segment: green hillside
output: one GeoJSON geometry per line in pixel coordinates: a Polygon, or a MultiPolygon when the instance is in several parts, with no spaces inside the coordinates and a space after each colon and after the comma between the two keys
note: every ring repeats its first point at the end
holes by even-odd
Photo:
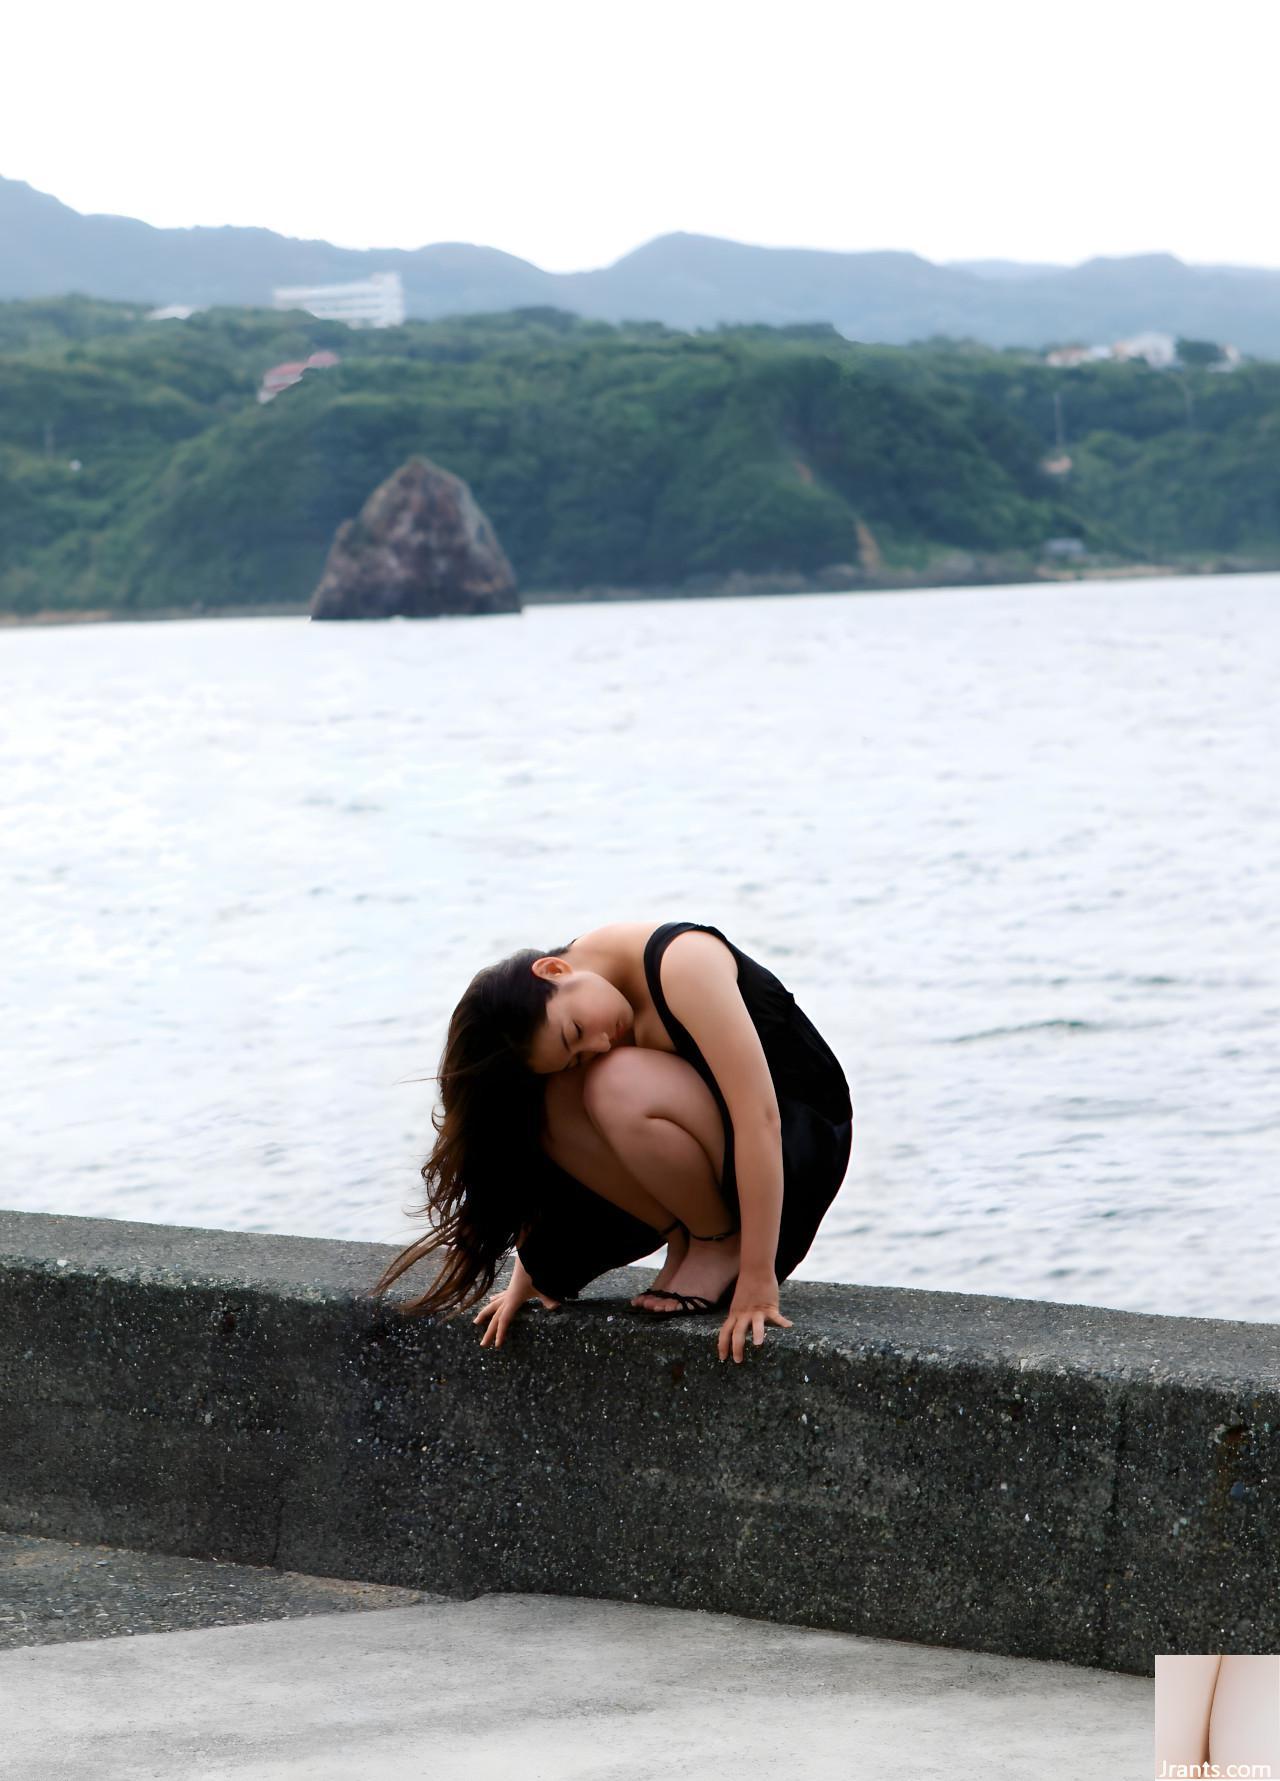
{"type": "Polygon", "coordinates": [[[1097,362],[1061,371],[1022,351],[940,340],[905,348],[852,344],[825,326],[681,333],[653,323],[614,326],[537,308],[358,332],[296,313],[225,308],[155,323],[133,305],[75,298],[0,304],[0,608],[12,611],[276,603],[309,597],[338,523],[413,452],[463,475],[490,517],[526,591],[607,584],[657,588],[734,570],[812,572],[859,561],[859,525],[869,529],[886,567],[919,568],[956,549],[1035,563],[1046,538],[1072,535],[1108,559],[1176,560],[1232,552],[1280,563],[1280,365],[1246,362],[1230,374],[1097,362]],[[326,347],[341,355],[263,405],[255,396],[264,371],[326,347]],[[1056,449],[1055,391],[1072,471],[1060,477],[1042,467],[1056,449]]]}

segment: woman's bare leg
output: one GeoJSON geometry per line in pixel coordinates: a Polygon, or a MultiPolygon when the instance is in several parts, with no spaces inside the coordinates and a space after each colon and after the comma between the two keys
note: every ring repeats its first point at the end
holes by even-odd
{"type": "Polygon", "coordinates": [[[1248,1773],[1263,1778],[1269,1775],[1280,1781],[1280,1655],[1223,1655],[1213,1697],[1209,1735],[1209,1760],[1224,1772],[1232,1764],[1240,1774],[1248,1773]]]}
{"type": "Polygon", "coordinates": [[[668,1053],[624,1049],[600,1059],[589,1068],[583,1087],[583,1103],[590,1120],[641,1186],[693,1232],[722,1231],[735,1221],[718,1188],[724,1159],[724,1133],[719,1109],[707,1085],[687,1061],[668,1053]]]}
{"type": "Polygon", "coordinates": [[[716,1299],[738,1272],[740,1237],[734,1230],[736,1217],[720,1191],[725,1152],[724,1127],[717,1103],[701,1076],[684,1060],[667,1053],[621,1051],[599,1061],[588,1077],[583,1096],[591,1117],[629,1171],[682,1220],[689,1234],[682,1242],[670,1244],[665,1265],[649,1289],[631,1300],[636,1306],[671,1314],[681,1309],[676,1301],[652,1296],[659,1287],[716,1299]],[[718,1241],[699,1241],[730,1232],[718,1241]],[[613,1062],[616,1066],[608,1075],[603,1067],[613,1062]]]}
{"type": "MultiPolygon", "coordinates": [[[[673,1054],[624,1047],[579,1071],[562,1072],[548,1084],[548,1153],[587,1187],[655,1228],[655,1235],[677,1218],[699,1236],[726,1229],[736,1221],[718,1189],[724,1154],[724,1128],[714,1096],[693,1067],[673,1054]]],[[[666,1285],[684,1259],[689,1243],[679,1228],[669,1236],[667,1259],[653,1286],[666,1285]]],[[[696,1247],[722,1251],[737,1248],[736,1241],[696,1247]]],[[[654,1308],[668,1309],[671,1302],[654,1301],[654,1308]]]]}
{"type": "Polygon", "coordinates": [[[1159,1655],[1156,1660],[1154,1777],[1168,1776],[1208,1760],[1210,1716],[1218,1670],[1222,1660],[1219,1655],[1159,1655]]]}

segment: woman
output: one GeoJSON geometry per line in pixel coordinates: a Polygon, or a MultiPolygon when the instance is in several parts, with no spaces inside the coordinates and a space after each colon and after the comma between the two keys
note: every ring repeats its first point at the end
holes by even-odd
{"type": "Polygon", "coordinates": [[[400,1253],[373,1290],[380,1294],[414,1262],[442,1248],[447,1260],[426,1293],[398,1308],[408,1315],[468,1308],[492,1283],[508,1249],[518,1248],[510,1283],[477,1313],[483,1345],[500,1346],[518,1309],[533,1296],[552,1310],[596,1276],[646,1256],[666,1236],[667,1258],[653,1285],[630,1303],[655,1315],[728,1309],[718,1340],[719,1357],[742,1361],[747,1330],[759,1347],[767,1324],[792,1327],[778,1307],[778,1287],[803,1257],[845,1174],[853,1136],[849,1085],[832,1051],[777,978],[708,923],[608,924],[544,955],[529,948],[477,973],[452,1014],[440,1075],[443,1117],[432,1116],[438,1139],[422,1172],[436,1229],[400,1253]]]}

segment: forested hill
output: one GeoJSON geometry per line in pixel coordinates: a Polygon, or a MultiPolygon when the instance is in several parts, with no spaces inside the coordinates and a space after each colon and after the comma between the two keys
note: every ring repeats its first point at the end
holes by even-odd
{"type": "Polygon", "coordinates": [[[526,591],[606,584],[662,588],[735,570],[815,573],[832,564],[923,569],[952,552],[998,553],[1035,564],[1048,538],[1073,537],[1105,558],[1179,561],[1226,555],[1280,563],[1280,364],[1245,362],[1230,373],[1097,361],[1062,371],[1023,351],[941,340],[903,349],[850,343],[825,325],[677,333],[660,324],[607,325],[540,308],[358,331],[295,312],[215,308],[181,320],[148,321],[136,305],[71,298],[0,304],[0,607],[12,611],[305,601],[317,581],[334,531],[409,454],[420,453],[465,477],[492,521],[526,591]],[[268,368],[326,350],[339,354],[263,404],[257,394],[268,368]]]}

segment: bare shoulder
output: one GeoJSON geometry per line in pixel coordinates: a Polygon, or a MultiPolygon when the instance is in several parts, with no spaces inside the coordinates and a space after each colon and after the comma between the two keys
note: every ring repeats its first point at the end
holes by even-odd
{"type": "Polygon", "coordinates": [[[738,982],[738,964],[733,952],[719,936],[700,929],[688,929],[670,939],[665,949],[660,970],[671,960],[667,975],[679,977],[691,982],[706,981],[708,976],[738,982]]]}
{"type": "MultiPolygon", "coordinates": [[[[700,971],[700,964],[708,964],[723,975],[726,971],[737,982],[737,959],[720,938],[700,928],[685,928],[684,933],[677,933],[662,950],[662,966],[674,952],[683,959],[694,958],[694,972],[700,971]]],[[[659,921],[611,921],[578,936],[581,941],[626,952],[639,960],[655,930],[665,925],[659,921]]]]}
{"type": "MultiPolygon", "coordinates": [[[[707,981],[709,976],[738,981],[738,962],[731,950],[718,936],[699,929],[687,929],[667,942],[659,968],[665,982],[674,973],[693,981],[707,981]],[[674,957],[676,961],[672,966],[667,963],[674,957]]],[[[640,967],[648,941],[663,921],[650,919],[605,924],[578,937],[580,942],[624,953],[640,967]]]]}
{"type": "Polygon", "coordinates": [[[626,920],[605,924],[578,937],[581,942],[612,950],[622,950],[640,957],[649,938],[662,922],[651,920],[626,920]]]}

